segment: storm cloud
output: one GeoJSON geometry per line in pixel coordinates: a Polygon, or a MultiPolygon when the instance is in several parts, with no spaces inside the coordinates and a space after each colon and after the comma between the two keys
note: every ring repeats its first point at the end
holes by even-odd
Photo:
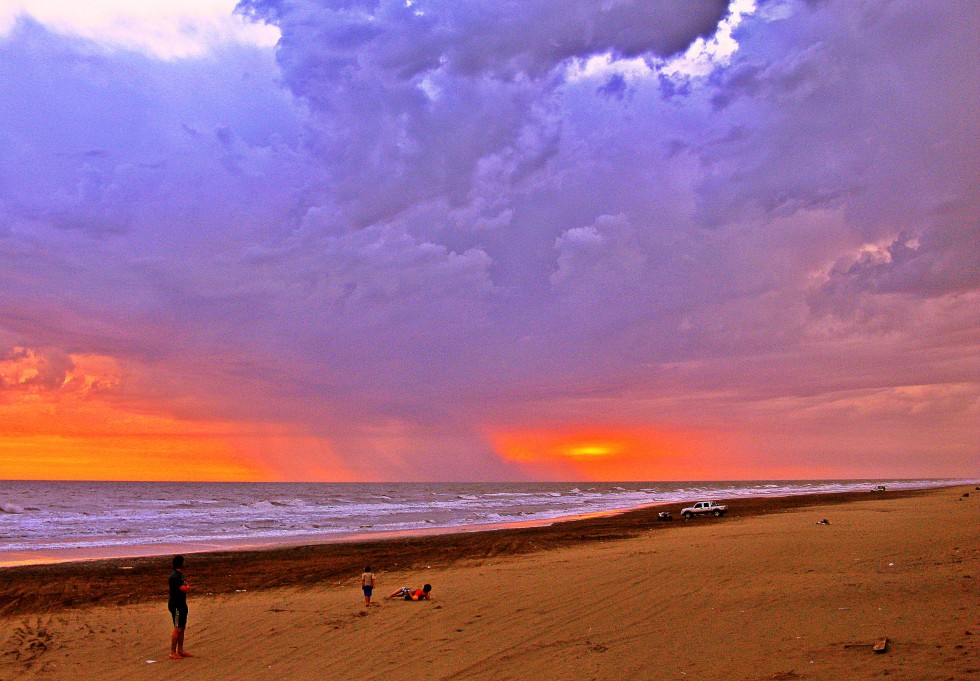
{"type": "Polygon", "coordinates": [[[733,29],[737,50],[708,59],[705,49],[729,9],[722,3],[245,0],[236,11],[281,31],[277,46],[223,43],[203,54],[169,59],[56,32],[22,17],[0,41],[0,353],[44,357],[48,390],[71,371],[69,355],[106,355],[120,363],[120,379],[102,388],[121,409],[161,410],[188,421],[219,420],[296,436],[255,450],[284,478],[310,476],[307,458],[322,455],[355,477],[374,479],[517,478],[533,474],[499,452],[492,433],[601,425],[710,433],[716,448],[690,453],[672,469],[692,476],[765,477],[781,476],[966,475],[977,472],[978,365],[978,140],[977,5],[963,2],[768,2],[746,13],[733,29]],[[678,65],[699,58],[711,61],[707,72],[688,74],[678,65]],[[711,468],[722,451],[728,467],[711,468]]]}

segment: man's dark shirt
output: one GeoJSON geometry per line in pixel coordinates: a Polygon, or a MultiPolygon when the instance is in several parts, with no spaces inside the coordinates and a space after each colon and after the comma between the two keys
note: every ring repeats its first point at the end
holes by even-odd
{"type": "Polygon", "coordinates": [[[174,570],[170,576],[168,581],[169,585],[169,593],[168,608],[172,610],[180,608],[186,608],[186,593],[180,589],[185,583],[183,575],[180,571],[174,570]]]}

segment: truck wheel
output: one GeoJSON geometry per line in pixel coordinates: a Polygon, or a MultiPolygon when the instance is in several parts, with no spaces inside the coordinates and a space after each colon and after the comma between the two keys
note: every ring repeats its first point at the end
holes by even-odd
{"type": "Polygon", "coordinates": [[[685,520],[690,520],[692,517],[694,515],[690,512],[686,512],[682,514],[685,520]]]}
{"type": "Polygon", "coordinates": [[[720,517],[722,514],[722,512],[717,510],[712,514],[716,517],[720,517]]]}

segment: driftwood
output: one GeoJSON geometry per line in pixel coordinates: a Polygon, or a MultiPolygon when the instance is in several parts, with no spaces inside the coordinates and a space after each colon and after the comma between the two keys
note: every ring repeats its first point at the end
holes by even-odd
{"type": "Polygon", "coordinates": [[[887,637],[883,637],[872,643],[849,643],[843,644],[843,648],[862,647],[871,647],[874,653],[879,654],[886,652],[888,644],[888,640],[887,637]]]}

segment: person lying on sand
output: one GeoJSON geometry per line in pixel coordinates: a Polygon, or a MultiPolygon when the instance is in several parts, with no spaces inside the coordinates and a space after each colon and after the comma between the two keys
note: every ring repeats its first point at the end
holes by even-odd
{"type": "Polygon", "coordinates": [[[413,590],[408,587],[403,587],[393,592],[386,597],[390,598],[401,598],[412,601],[427,600],[431,598],[431,584],[425,584],[421,589],[413,590]]]}

